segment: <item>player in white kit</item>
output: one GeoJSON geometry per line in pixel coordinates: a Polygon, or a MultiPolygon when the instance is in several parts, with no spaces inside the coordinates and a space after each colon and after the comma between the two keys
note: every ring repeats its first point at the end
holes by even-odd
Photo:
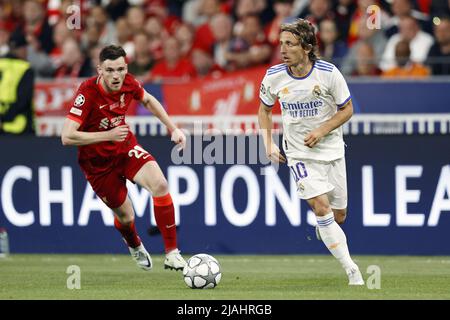
{"type": "Polygon", "coordinates": [[[345,80],[340,72],[333,64],[320,60],[317,55],[317,41],[313,25],[306,20],[298,19],[294,23],[281,25],[280,37],[281,55],[284,63],[269,68],[261,84],[260,93],[259,121],[268,157],[274,162],[287,162],[272,139],[272,108],[278,98],[282,111],[283,133],[283,146],[289,167],[297,185],[299,198],[306,200],[316,215],[318,234],[329,250],[341,264],[349,278],[349,285],[364,285],[364,281],[358,267],[350,257],[345,234],[339,225],[346,219],[347,197],[346,170],[342,125],[351,118],[353,111],[351,96],[345,80]]]}

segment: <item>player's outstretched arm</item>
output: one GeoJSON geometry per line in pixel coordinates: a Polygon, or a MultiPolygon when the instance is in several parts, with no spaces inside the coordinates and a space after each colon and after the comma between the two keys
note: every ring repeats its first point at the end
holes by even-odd
{"type": "Polygon", "coordinates": [[[313,130],[308,134],[306,136],[304,140],[305,145],[311,148],[315,146],[320,140],[330,132],[335,129],[339,127],[349,120],[353,114],[353,107],[352,102],[350,99],[346,104],[339,109],[335,115],[319,127],[313,130]]]}
{"type": "Polygon", "coordinates": [[[78,131],[80,124],[77,122],[66,117],[63,128],[61,136],[61,140],[63,145],[72,145],[79,146],[92,144],[101,142],[106,141],[114,141],[119,142],[124,141],[128,134],[129,130],[129,125],[123,125],[119,126],[107,131],[97,132],[86,132],[78,131]]]}
{"type": "Polygon", "coordinates": [[[272,109],[261,103],[259,109],[258,116],[258,120],[260,128],[260,132],[262,135],[266,151],[266,155],[271,161],[284,163],[287,161],[281,153],[277,145],[273,142],[272,135],[272,109]]]}
{"type": "Polygon", "coordinates": [[[158,100],[146,91],[144,89],[144,95],[142,101],[143,105],[159,119],[167,128],[171,134],[171,140],[179,145],[179,150],[183,149],[186,144],[186,138],[183,132],[179,129],[174,124],[167,113],[164,108],[158,100]]]}

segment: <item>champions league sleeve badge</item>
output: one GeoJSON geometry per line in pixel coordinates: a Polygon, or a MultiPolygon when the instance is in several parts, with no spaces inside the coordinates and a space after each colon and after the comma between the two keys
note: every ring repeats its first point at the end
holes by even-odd
{"type": "Polygon", "coordinates": [[[74,102],[74,106],[77,107],[81,107],[85,102],[85,98],[83,94],[78,94],[78,95],[75,100],[74,102]]]}
{"type": "Polygon", "coordinates": [[[261,84],[260,91],[264,96],[266,93],[266,89],[264,85],[265,84],[261,84]]]}

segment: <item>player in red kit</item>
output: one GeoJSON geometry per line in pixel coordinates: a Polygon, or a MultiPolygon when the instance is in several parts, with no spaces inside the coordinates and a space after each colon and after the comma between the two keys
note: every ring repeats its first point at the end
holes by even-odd
{"type": "Polygon", "coordinates": [[[171,134],[171,140],[178,144],[180,149],[184,148],[186,141],[185,134],[175,126],[162,106],[154,97],[144,90],[138,81],[128,73],[125,58],[126,54],[122,47],[112,45],[101,49],[98,75],[83,82],[79,88],[64,124],[61,137],[63,145],[78,145],[78,162],[87,179],[96,193],[115,214],[114,225],[121,234],[138,266],[145,270],[152,269],[152,260],[137,233],[135,227],[133,206],[127,194],[126,179],[131,180],[152,193],[156,222],[164,240],[166,256],[164,263],[165,268],[181,270],[186,263],[177,247],[177,239],[173,204],[165,177],[153,156],[140,146],[125,121],[125,114],[132,99],[139,100],[148,109],[166,126],[171,134]]]}

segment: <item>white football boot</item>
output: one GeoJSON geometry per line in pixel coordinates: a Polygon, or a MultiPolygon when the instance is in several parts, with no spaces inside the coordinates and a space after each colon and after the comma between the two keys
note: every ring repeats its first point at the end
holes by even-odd
{"type": "Polygon", "coordinates": [[[152,260],[150,255],[145,248],[142,242],[138,247],[134,248],[129,247],[129,250],[132,257],[136,262],[137,266],[149,272],[152,268],[152,260]]]}
{"type": "Polygon", "coordinates": [[[350,268],[346,270],[347,275],[349,280],[348,285],[356,285],[358,286],[363,285],[365,284],[361,273],[358,267],[356,265],[356,268],[350,268]]]}
{"type": "Polygon", "coordinates": [[[186,261],[184,259],[181,255],[179,249],[175,249],[166,254],[166,257],[164,263],[164,268],[167,269],[179,271],[177,270],[183,270],[184,266],[186,265],[186,261]]]}

